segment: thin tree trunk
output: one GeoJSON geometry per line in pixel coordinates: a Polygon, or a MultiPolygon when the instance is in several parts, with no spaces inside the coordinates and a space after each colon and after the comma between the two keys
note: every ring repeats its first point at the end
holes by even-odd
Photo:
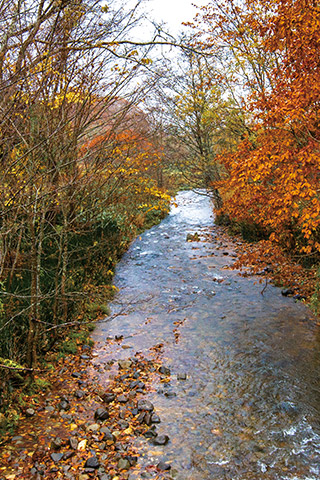
{"type": "Polygon", "coordinates": [[[38,227],[38,236],[37,233],[37,228],[36,223],[38,216],[38,200],[37,202],[38,192],[36,192],[36,198],[34,208],[34,213],[30,223],[31,247],[31,289],[30,300],[31,306],[29,318],[29,329],[27,343],[27,362],[29,367],[32,368],[37,365],[37,351],[39,335],[39,326],[40,314],[39,310],[41,298],[40,283],[41,267],[42,245],[44,230],[45,211],[44,209],[39,220],[40,224],[38,227]]]}

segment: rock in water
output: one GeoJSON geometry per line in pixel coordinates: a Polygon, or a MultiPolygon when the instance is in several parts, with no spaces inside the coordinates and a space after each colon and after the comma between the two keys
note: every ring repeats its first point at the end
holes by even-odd
{"type": "Polygon", "coordinates": [[[160,366],[158,371],[160,372],[158,373],[162,373],[161,374],[169,376],[171,373],[170,369],[168,367],[162,366],[160,366]]]}
{"type": "Polygon", "coordinates": [[[166,445],[169,441],[169,437],[166,435],[159,435],[153,439],[153,444],[156,445],[166,445]]]}
{"type": "Polygon", "coordinates": [[[151,423],[160,423],[160,421],[161,421],[159,416],[155,413],[153,413],[151,417],[151,423]]]}
{"type": "Polygon", "coordinates": [[[286,289],[283,289],[281,292],[282,295],[285,296],[290,296],[294,294],[294,291],[290,288],[286,289]]]}
{"type": "Polygon", "coordinates": [[[119,360],[118,363],[120,369],[127,369],[131,367],[132,365],[132,364],[131,360],[127,359],[129,360],[119,360]]]}
{"type": "Polygon", "coordinates": [[[158,465],[157,466],[158,469],[163,471],[167,471],[171,469],[171,465],[170,465],[163,461],[160,461],[158,465]]]}
{"type": "Polygon", "coordinates": [[[157,437],[156,426],[154,425],[148,429],[143,435],[147,438],[152,438],[157,437]]]}

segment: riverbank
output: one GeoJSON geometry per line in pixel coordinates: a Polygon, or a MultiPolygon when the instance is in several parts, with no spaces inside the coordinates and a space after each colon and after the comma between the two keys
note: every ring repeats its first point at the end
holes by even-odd
{"type": "Polygon", "coordinates": [[[301,301],[307,304],[317,315],[319,312],[319,300],[317,291],[318,287],[319,279],[317,275],[318,268],[317,264],[309,268],[304,267],[288,254],[279,249],[269,241],[265,240],[261,240],[256,242],[250,242],[243,240],[240,234],[230,234],[228,227],[219,226],[220,235],[226,243],[230,243],[237,255],[237,259],[232,266],[233,269],[239,270],[241,275],[246,276],[258,276],[262,287],[262,294],[270,283],[282,289],[282,296],[292,297],[297,301],[301,301]]]}
{"type": "MultiPolygon", "coordinates": [[[[162,376],[162,368],[155,348],[152,360],[137,354],[132,359],[116,362],[112,359],[104,366],[110,369],[109,376],[110,381],[107,388],[93,380],[89,372],[93,356],[91,347],[83,344],[77,355],[71,355],[58,361],[55,372],[43,378],[51,381],[50,390],[42,393],[35,398],[30,397],[25,406],[25,415],[21,417],[14,435],[2,444],[0,478],[11,480],[18,478],[28,479],[43,478],[52,480],[58,478],[86,480],[97,477],[101,480],[120,479],[140,479],[139,451],[133,446],[133,437],[142,435],[156,445],[166,444],[170,438],[160,436],[156,438],[154,427],[160,420],[152,404],[143,398],[145,393],[150,387],[153,376],[162,376]]],[[[165,473],[172,469],[170,465],[163,461],[149,467],[142,478],[171,478],[165,473]]],[[[120,344],[122,339],[112,340],[120,344]]]]}

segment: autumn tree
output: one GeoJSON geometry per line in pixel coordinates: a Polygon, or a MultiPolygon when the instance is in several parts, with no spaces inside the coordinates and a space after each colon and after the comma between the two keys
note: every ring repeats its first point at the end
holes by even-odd
{"type": "Polygon", "coordinates": [[[135,232],[130,220],[155,206],[164,212],[169,198],[153,187],[152,179],[147,178],[148,162],[156,162],[157,155],[141,136],[131,133],[120,141],[121,132],[128,130],[128,125],[123,123],[128,111],[143,95],[136,82],[133,90],[129,84],[150,61],[148,55],[152,41],[139,46],[127,36],[139,18],[135,9],[101,7],[100,2],[65,2],[47,1],[14,3],[8,0],[1,4],[0,28],[2,33],[0,56],[1,97],[0,102],[1,128],[0,145],[1,157],[0,174],[1,184],[0,217],[1,329],[0,356],[27,362],[30,367],[37,363],[38,353],[52,346],[63,326],[76,318],[84,305],[83,292],[99,281],[97,269],[105,281],[114,265],[115,259],[135,232]],[[133,197],[132,188],[136,194],[130,218],[119,206],[133,197]],[[86,143],[102,134],[105,140],[83,153],[86,143]],[[105,258],[103,272],[97,268],[99,255],[105,258]],[[120,97],[127,97],[121,109],[115,106],[121,103],[120,97]]]}
{"type": "MultiPolygon", "coordinates": [[[[279,65],[269,71],[272,87],[259,92],[249,104],[254,115],[254,139],[246,139],[239,147],[238,152],[226,158],[226,164],[229,174],[227,180],[222,185],[224,193],[231,192],[226,207],[231,215],[239,220],[252,221],[260,225],[270,232],[270,238],[290,250],[300,253],[312,254],[320,250],[319,235],[320,210],[318,185],[319,181],[319,117],[318,112],[319,94],[317,86],[319,82],[319,67],[316,53],[319,40],[319,6],[311,2],[275,2],[263,22],[254,23],[261,40],[261,45],[266,53],[277,57],[279,65]]],[[[268,9],[268,5],[260,1],[258,11],[268,9]]],[[[249,2],[247,6],[249,12],[257,7],[249,2]]],[[[248,13],[248,22],[252,19],[248,13]]]]}

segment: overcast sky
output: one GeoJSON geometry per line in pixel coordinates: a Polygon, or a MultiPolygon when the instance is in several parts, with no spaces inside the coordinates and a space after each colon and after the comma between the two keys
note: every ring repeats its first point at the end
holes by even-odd
{"type": "Polygon", "coordinates": [[[208,0],[150,0],[145,3],[145,9],[150,11],[150,13],[157,22],[165,21],[172,32],[174,34],[178,33],[182,28],[181,23],[191,21],[197,12],[197,9],[192,4],[200,6],[207,4],[208,0]]]}

